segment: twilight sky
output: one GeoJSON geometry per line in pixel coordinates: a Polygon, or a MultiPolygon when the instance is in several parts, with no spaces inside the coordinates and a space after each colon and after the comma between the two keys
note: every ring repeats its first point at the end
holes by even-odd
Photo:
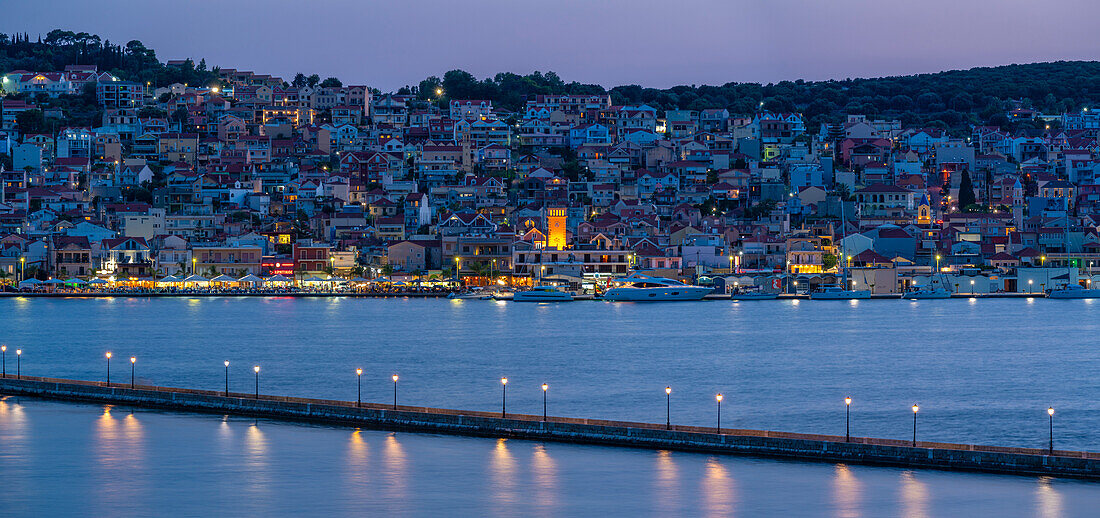
{"type": "Polygon", "coordinates": [[[665,87],[681,84],[720,84],[732,81],[774,82],[779,80],[885,76],[1034,61],[1100,59],[1100,33],[1094,26],[1100,7],[1096,0],[492,0],[179,0],[58,0],[12,1],[0,7],[0,32],[45,33],[54,28],[95,33],[118,43],[136,39],[155,49],[160,60],[206,57],[208,64],[291,77],[297,71],[341,78],[347,84],[367,84],[387,91],[460,67],[480,78],[502,71],[521,73],[554,70],[564,79],[610,86],[625,84],[665,87]]]}

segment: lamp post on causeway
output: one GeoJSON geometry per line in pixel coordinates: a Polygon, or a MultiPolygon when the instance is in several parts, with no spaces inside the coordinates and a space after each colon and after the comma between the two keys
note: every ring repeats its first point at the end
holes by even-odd
{"type": "Polygon", "coordinates": [[[913,413],[913,433],[912,446],[916,448],[916,441],[917,419],[917,414],[919,410],[919,406],[917,404],[913,404],[911,408],[913,413]]]}
{"type": "Polygon", "coordinates": [[[357,402],[356,406],[361,408],[361,376],[363,371],[361,367],[356,369],[357,381],[357,402]]]}
{"type": "Polygon", "coordinates": [[[109,351],[105,353],[106,361],[106,383],[109,387],[110,383],[110,360],[113,354],[109,351]]]}
{"type": "Polygon", "coordinates": [[[845,397],[846,413],[846,442],[850,442],[850,407],[852,400],[851,396],[845,397]]]}
{"type": "Polygon", "coordinates": [[[670,430],[670,395],[672,390],[670,386],[666,386],[665,390],[666,396],[666,430],[670,430]]]}
{"type": "Polygon", "coordinates": [[[502,377],[500,380],[502,387],[502,418],[506,418],[506,388],[508,381],[508,377],[502,377]]]}
{"type": "Polygon", "coordinates": [[[230,363],[228,359],[223,362],[224,366],[225,372],[224,380],[225,378],[225,392],[227,398],[229,394],[228,375],[228,368],[230,363]]]}
{"type": "Polygon", "coordinates": [[[255,364],[254,368],[255,378],[255,394],[254,392],[255,399],[258,399],[258,377],[260,370],[260,366],[255,364]]]}
{"type": "Polygon", "coordinates": [[[1048,451],[1049,455],[1053,455],[1053,416],[1055,411],[1052,407],[1048,407],[1047,411],[1049,418],[1050,432],[1049,441],[1049,449],[1048,451]]]}
{"type": "Polygon", "coordinates": [[[135,389],[135,371],[136,359],[135,355],[130,357],[131,367],[131,389],[135,389]]]}
{"type": "Polygon", "coordinates": [[[543,392],[543,421],[547,421],[547,396],[548,384],[544,382],[541,387],[543,392]]]}
{"type": "Polygon", "coordinates": [[[17,379],[21,379],[21,356],[22,352],[21,348],[16,350],[17,360],[17,379]]]}
{"type": "Polygon", "coordinates": [[[7,348],[5,344],[0,347],[0,355],[2,355],[2,377],[6,379],[6,352],[7,348]]]}
{"type": "Polygon", "coordinates": [[[723,395],[719,392],[716,396],[717,408],[717,420],[716,433],[721,434],[721,403],[723,399],[723,395]]]}
{"type": "Polygon", "coordinates": [[[391,378],[393,382],[393,409],[396,410],[397,408],[397,385],[399,377],[398,374],[393,374],[391,378]]]}

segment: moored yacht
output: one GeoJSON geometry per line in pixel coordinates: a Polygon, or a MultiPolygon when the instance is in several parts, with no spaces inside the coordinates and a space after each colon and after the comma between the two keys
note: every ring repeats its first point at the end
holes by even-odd
{"type": "Polygon", "coordinates": [[[867,299],[871,298],[871,294],[869,290],[845,290],[838,286],[824,286],[820,290],[810,293],[810,300],[840,300],[867,299]]]}
{"type": "Polygon", "coordinates": [[[1048,298],[1057,299],[1077,299],[1100,298],[1100,289],[1085,288],[1076,284],[1070,284],[1063,288],[1050,290],[1047,295],[1048,298]]]}
{"type": "Polygon", "coordinates": [[[639,273],[634,273],[626,277],[613,281],[616,286],[605,292],[602,299],[612,301],[673,301],[700,300],[713,291],[711,288],[688,285],[675,280],[647,275],[639,273]]]}
{"type": "Polygon", "coordinates": [[[759,287],[754,287],[750,288],[739,288],[734,290],[730,295],[731,300],[743,300],[747,301],[752,300],[773,300],[778,297],[778,293],[774,292],[767,292],[759,287]]]}
{"type": "Polygon", "coordinates": [[[516,302],[565,302],[572,301],[573,297],[570,293],[561,291],[552,286],[536,286],[528,290],[522,291],[518,291],[513,294],[512,300],[516,302]]]}

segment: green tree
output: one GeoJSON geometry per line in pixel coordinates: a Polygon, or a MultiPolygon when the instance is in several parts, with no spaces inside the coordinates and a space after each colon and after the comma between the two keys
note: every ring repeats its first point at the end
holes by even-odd
{"type": "Polygon", "coordinates": [[[963,175],[960,182],[958,201],[958,206],[960,210],[974,205],[976,200],[971,179],[968,171],[963,171],[963,175]]]}

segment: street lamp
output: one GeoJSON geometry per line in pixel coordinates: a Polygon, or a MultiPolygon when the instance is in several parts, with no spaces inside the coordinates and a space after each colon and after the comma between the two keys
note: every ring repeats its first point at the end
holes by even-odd
{"type": "Polygon", "coordinates": [[[974,289],[975,282],[974,280],[970,280],[971,291],[971,295],[974,295],[975,293],[975,287],[974,289]]]}
{"type": "Polygon", "coordinates": [[[196,270],[197,258],[192,257],[192,273],[193,275],[196,274],[196,270]]]}
{"type": "Polygon", "coordinates": [[[916,448],[916,441],[917,419],[917,414],[919,410],[919,406],[917,404],[913,404],[911,408],[913,413],[913,433],[912,446],[916,448]]]}
{"type": "Polygon", "coordinates": [[[1055,411],[1052,407],[1048,407],[1047,412],[1049,417],[1050,429],[1049,455],[1053,455],[1053,416],[1055,411]]]}
{"type": "Polygon", "coordinates": [[[16,350],[17,360],[17,379],[21,379],[21,356],[22,352],[21,348],[16,350]]]}
{"type": "Polygon", "coordinates": [[[850,406],[852,402],[851,396],[847,396],[844,400],[846,407],[846,442],[850,442],[850,406]]]}
{"type": "Polygon", "coordinates": [[[255,364],[254,368],[255,378],[255,389],[254,398],[258,400],[258,377],[260,370],[260,366],[255,364]]]}
{"type": "Polygon", "coordinates": [[[937,254],[936,254],[935,258],[936,262],[936,270],[937,272],[940,270],[940,266],[939,266],[941,258],[941,255],[937,254]]]}
{"type": "Polygon", "coordinates": [[[1029,279],[1028,281],[1029,287],[1029,294],[1032,293],[1033,293],[1033,280],[1029,279]]]}
{"type": "Polygon", "coordinates": [[[666,386],[665,390],[666,394],[666,430],[670,429],[670,395],[672,390],[670,386],[666,386]]]}
{"type": "Polygon", "coordinates": [[[361,376],[363,371],[361,367],[356,369],[357,381],[357,407],[361,407],[361,376]]]}
{"type": "Polygon", "coordinates": [[[723,399],[723,395],[720,393],[716,394],[717,412],[717,420],[716,433],[721,434],[721,403],[723,399]]]}
{"type": "Polygon", "coordinates": [[[506,417],[506,388],[508,381],[508,377],[502,377],[500,380],[502,387],[502,418],[506,417]]]}
{"type": "Polygon", "coordinates": [[[106,383],[109,387],[110,383],[110,360],[113,354],[109,351],[105,353],[107,368],[106,379],[106,383]]]}
{"type": "Polygon", "coordinates": [[[546,421],[547,417],[547,398],[548,384],[544,382],[541,386],[543,393],[543,421],[546,421]]]}
{"type": "Polygon", "coordinates": [[[131,367],[131,389],[135,389],[135,377],[136,359],[135,355],[130,357],[131,367]]]}
{"type": "Polygon", "coordinates": [[[223,362],[225,370],[225,392],[227,398],[229,396],[228,373],[228,368],[230,363],[228,359],[223,362]]]}
{"type": "Polygon", "coordinates": [[[397,408],[397,385],[399,378],[398,374],[393,374],[391,378],[393,382],[393,409],[396,410],[397,408]]]}
{"type": "Polygon", "coordinates": [[[6,379],[6,352],[7,348],[5,344],[0,347],[0,355],[2,355],[2,377],[6,379]]]}
{"type": "Polygon", "coordinates": [[[25,257],[20,257],[20,282],[21,282],[26,279],[25,278],[25,257]]]}

